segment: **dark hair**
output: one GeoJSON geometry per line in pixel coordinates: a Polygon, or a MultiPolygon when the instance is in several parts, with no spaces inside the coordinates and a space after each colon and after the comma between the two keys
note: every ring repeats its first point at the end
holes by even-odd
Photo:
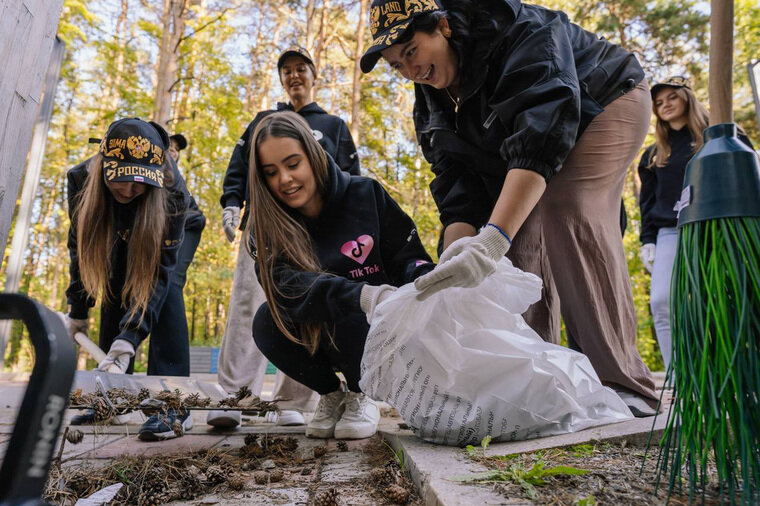
{"type": "Polygon", "coordinates": [[[393,45],[409,42],[417,31],[430,34],[435,31],[441,19],[447,18],[452,32],[449,42],[458,56],[460,69],[464,67],[465,62],[469,61],[470,50],[473,45],[473,40],[486,36],[490,36],[498,27],[487,7],[482,7],[480,2],[474,2],[470,0],[453,0],[446,3],[447,9],[429,12],[414,17],[409,27],[401,37],[395,41],[393,45]]]}

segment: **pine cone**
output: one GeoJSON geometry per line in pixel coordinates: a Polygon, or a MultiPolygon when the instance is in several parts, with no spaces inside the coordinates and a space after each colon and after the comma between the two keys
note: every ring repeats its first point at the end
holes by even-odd
{"type": "Polygon", "coordinates": [[[182,477],[181,484],[181,489],[182,493],[180,499],[191,500],[202,494],[204,490],[202,484],[197,476],[187,473],[182,477]]]}
{"type": "Polygon", "coordinates": [[[79,444],[83,440],[84,436],[83,432],[77,429],[73,430],[69,430],[66,434],[66,440],[73,444],[79,444]]]}
{"type": "Polygon", "coordinates": [[[314,447],[314,457],[317,458],[324,456],[326,453],[326,447],[324,446],[318,446],[314,447]]]}
{"type": "Polygon", "coordinates": [[[339,440],[337,443],[337,447],[339,451],[344,452],[348,451],[348,447],[347,442],[343,440],[339,440]]]}
{"type": "Polygon", "coordinates": [[[236,473],[231,475],[227,479],[227,483],[230,488],[237,491],[242,490],[245,486],[245,478],[241,475],[236,473]]]}
{"type": "Polygon", "coordinates": [[[95,421],[105,421],[109,420],[116,414],[113,409],[112,410],[105,399],[101,397],[98,397],[94,399],[92,408],[95,410],[95,421]]]}
{"type": "Polygon", "coordinates": [[[226,477],[226,474],[222,467],[218,465],[210,465],[207,469],[205,473],[208,482],[215,484],[219,484],[225,481],[226,477]]]}
{"type": "Polygon", "coordinates": [[[71,406],[75,406],[84,404],[83,397],[82,389],[80,388],[70,394],[70,404],[71,406]]]}
{"type": "Polygon", "coordinates": [[[266,484],[269,480],[269,475],[267,472],[263,471],[258,471],[254,473],[254,479],[256,483],[261,485],[266,484]]]}
{"type": "Polygon", "coordinates": [[[138,402],[140,402],[150,397],[150,392],[148,388],[141,388],[138,393],[137,396],[138,402]]]}
{"type": "Polygon", "coordinates": [[[284,471],[280,468],[276,468],[272,470],[271,470],[269,474],[269,478],[271,482],[278,482],[282,480],[284,476],[284,471]]]}
{"type": "Polygon", "coordinates": [[[242,386],[235,394],[235,398],[239,401],[243,399],[252,395],[252,393],[249,387],[247,386],[242,386]]]}
{"type": "Polygon", "coordinates": [[[385,495],[387,499],[396,504],[406,504],[409,499],[409,492],[404,488],[398,485],[391,485],[385,489],[385,495]]]}
{"type": "Polygon", "coordinates": [[[166,503],[166,497],[165,490],[161,489],[162,490],[148,490],[140,494],[137,502],[138,506],[161,506],[166,503]]]}
{"type": "Polygon", "coordinates": [[[372,468],[369,476],[370,482],[378,484],[387,482],[387,477],[386,468],[372,468]]]}
{"type": "Polygon", "coordinates": [[[185,431],[182,423],[179,419],[175,419],[172,425],[172,429],[176,436],[180,437],[184,436],[185,431]]]}
{"type": "Polygon", "coordinates": [[[257,444],[258,438],[258,434],[250,433],[245,436],[244,441],[244,445],[247,446],[257,444]]]}
{"type": "Polygon", "coordinates": [[[338,493],[335,488],[331,488],[331,489],[317,493],[314,499],[314,506],[339,506],[338,497],[338,493]]]}

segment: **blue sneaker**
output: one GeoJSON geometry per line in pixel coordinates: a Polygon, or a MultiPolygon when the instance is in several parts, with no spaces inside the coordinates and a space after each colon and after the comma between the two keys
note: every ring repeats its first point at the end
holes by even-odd
{"type": "MultiPolygon", "coordinates": [[[[101,423],[96,420],[96,413],[94,409],[87,409],[72,417],[69,423],[71,425],[95,425],[101,423]]],[[[114,416],[108,423],[112,425],[122,425],[127,423],[129,419],[129,413],[114,416]]]]}
{"type": "Polygon", "coordinates": [[[141,427],[138,434],[139,439],[145,441],[156,441],[169,439],[180,436],[193,427],[193,420],[188,410],[175,410],[171,409],[164,413],[153,413],[141,427]]]}

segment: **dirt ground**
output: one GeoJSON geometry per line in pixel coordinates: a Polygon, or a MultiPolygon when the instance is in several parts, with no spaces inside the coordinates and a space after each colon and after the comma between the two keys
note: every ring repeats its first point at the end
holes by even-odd
{"type": "MultiPolygon", "coordinates": [[[[645,457],[645,448],[629,446],[624,442],[616,445],[606,443],[588,444],[510,456],[492,456],[488,449],[469,448],[470,457],[495,471],[502,471],[482,479],[483,486],[491,486],[505,498],[505,504],[578,505],[606,504],[619,506],[628,505],[665,505],[666,501],[668,475],[663,475],[656,493],[658,447],[653,448],[645,457]]],[[[696,498],[696,504],[721,504],[717,489],[708,487],[703,502],[701,497],[696,498]]],[[[669,505],[689,505],[688,488],[684,482],[683,494],[671,495],[669,505]]]]}
{"type": "Polygon", "coordinates": [[[87,462],[78,462],[62,466],[60,470],[54,465],[48,483],[45,499],[61,505],[73,505],[77,500],[112,484],[121,482],[125,484],[110,504],[148,506],[162,504],[304,504],[321,506],[367,504],[399,504],[422,505],[419,495],[401,468],[404,460],[398,458],[379,436],[367,440],[342,443],[338,441],[308,440],[304,436],[249,434],[239,444],[218,449],[197,451],[184,455],[151,458],[123,457],[95,466],[87,462]]]}

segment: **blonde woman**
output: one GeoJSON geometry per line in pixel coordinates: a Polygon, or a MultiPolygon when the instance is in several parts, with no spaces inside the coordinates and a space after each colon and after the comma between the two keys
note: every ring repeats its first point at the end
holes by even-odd
{"type": "MultiPolygon", "coordinates": [[[[650,303],[656,334],[666,369],[670,365],[672,346],[669,313],[671,275],[677,247],[677,213],[673,208],[681,197],[686,165],[703,143],[702,131],[709,125],[709,113],[696,97],[687,79],[676,75],[651,87],[654,114],[656,118],[655,143],[647,148],[638,166],[638,172],[641,180],[640,205],[641,212],[640,257],[645,267],[651,274],[650,303]]],[[[747,144],[752,145],[741,131],[738,136],[747,144]]]]}
{"type": "Polygon", "coordinates": [[[259,278],[267,301],[256,313],[253,324],[253,337],[259,349],[273,364],[290,377],[320,394],[316,413],[306,429],[307,437],[349,439],[367,438],[375,433],[379,417],[378,406],[361,392],[358,384],[361,359],[374,307],[397,288],[432,270],[433,266],[419,239],[413,222],[376,181],[343,172],[315,139],[308,124],[301,116],[290,111],[269,115],[260,122],[253,134],[249,177],[252,208],[256,210],[247,224],[244,237],[257,262],[259,278]],[[335,370],[342,372],[346,380],[344,387],[335,370]]]}
{"type": "MultiPolygon", "coordinates": [[[[172,281],[183,236],[187,197],[175,187],[176,178],[165,152],[169,143],[168,134],[157,124],[131,118],[113,122],[102,141],[97,156],[67,172],[70,224],[68,240],[71,281],[66,293],[71,308],[65,319],[70,334],[80,331],[87,332],[88,310],[100,299],[100,347],[108,353],[97,369],[114,373],[132,373],[135,350],[148,335],[152,336],[148,357],[148,374],[189,376],[189,346],[186,323],[182,334],[179,322],[185,320],[181,285],[172,281]]],[[[170,412],[165,418],[151,417],[140,430],[139,437],[145,440],[163,439],[174,436],[172,425],[176,418],[187,430],[193,426],[188,412],[170,412]]],[[[93,422],[94,413],[85,413],[71,421],[79,424],[93,422]]]]}

